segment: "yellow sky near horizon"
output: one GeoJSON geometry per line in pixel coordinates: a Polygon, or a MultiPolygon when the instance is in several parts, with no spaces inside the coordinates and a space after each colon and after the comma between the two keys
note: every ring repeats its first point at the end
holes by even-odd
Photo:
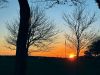
{"type": "MultiPolygon", "coordinates": [[[[35,52],[37,51],[33,52],[35,51],[31,52],[32,53],[28,55],[35,56],[40,56],[53,57],[58,57],[65,58],[65,49],[64,40],[63,39],[59,41],[62,41],[57,43],[59,44],[55,44],[55,46],[49,50],[47,51],[43,50],[45,51],[41,51],[37,52],[39,51],[35,52]]],[[[6,43],[0,42],[0,55],[15,55],[16,53],[16,51],[14,50],[12,50],[6,47],[10,46],[11,45],[6,45],[6,43]]],[[[69,49],[71,48],[66,47],[66,57],[68,57],[72,54],[74,54],[75,56],[76,52],[74,49],[69,49]]],[[[83,55],[84,54],[82,50],[80,53],[80,55],[83,55]]]]}
{"type": "MultiPolygon", "coordinates": [[[[65,51],[65,39],[63,35],[62,37],[63,33],[62,35],[60,34],[59,33],[57,40],[56,38],[53,44],[52,44],[50,49],[48,50],[38,51],[34,51],[29,54],[29,55],[34,56],[40,56],[53,57],[58,57],[65,58],[65,53],[67,58],[68,57],[72,54],[75,55],[76,55],[76,52],[74,48],[73,49],[68,47],[67,45],[66,48],[66,54],[65,51]]],[[[15,55],[16,53],[16,51],[15,50],[11,50],[10,48],[7,48],[12,46],[8,44],[5,40],[5,38],[1,38],[3,39],[0,39],[0,55],[15,55]]],[[[84,51],[82,51],[81,50],[80,55],[84,55],[84,51]]],[[[30,50],[34,50],[33,46],[30,50]]]]}

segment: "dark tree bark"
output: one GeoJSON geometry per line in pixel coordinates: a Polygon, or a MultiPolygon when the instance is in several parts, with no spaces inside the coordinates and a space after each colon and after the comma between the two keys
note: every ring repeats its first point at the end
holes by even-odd
{"type": "Polygon", "coordinates": [[[16,50],[16,75],[25,75],[26,73],[25,74],[26,66],[26,60],[28,55],[28,51],[26,47],[27,40],[28,36],[29,24],[30,26],[29,22],[30,18],[30,8],[27,0],[18,0],[20,8],[20,24],[18,34],[17,40],[17,44],[15,45],[17,45],[16,50]]]}

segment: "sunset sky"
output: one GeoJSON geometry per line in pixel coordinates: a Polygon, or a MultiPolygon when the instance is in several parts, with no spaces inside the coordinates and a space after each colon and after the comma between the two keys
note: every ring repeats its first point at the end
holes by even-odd
{"type": "MultiPolygon", "coordinates": [[[[55,43],[53,44],[53,48],[52,48],[47,52],[32,52],[31,55],[44,56],[59,57],[65,57],[65,39],[63,34],[65,31],[65,25],[64,25],[65,23],[62,17],[63,15],[63,13],[69,14],[68,13],[72,12],[73,8],[72,6],[64,5],[56,5],[56,6],[52,8],[46,9],[46,14],[50,20],[54,22],[56,27],[56,28],[60,30],[60,33],[56,36],[58,37],[56,41],[55,39],[55,43]]],[[[13,54],[11,55],[15,54],[15,51],[13,50],[8,49],[8,48],[6,47],[11,46],[7,44],[5,40],[6,36],[7,36],[8,32],[6,28],[6,24],[9,23],[13,22],[15,18],[16,19],[18,18],[19,8],[17,0],[7,0],[10,2],[8,3],[6,8],[0,9],[0,55],[8,55],[13,54]]],[[[95,0],[87,0],[87,4],[86,8],[87,12],[91,14],[95,12],[98,20],[94,23],[97,31],[100,27],[99,25],[100,23],[100,18],[99,20],[100,15],[100,11],[97,6],[95,2],[93,1],[95,0]]],[[[67,57],[71,54],[75,54],[75,50],[71,49],[67,47],[66,55],[67,57]]],[[[29,0],[30,4],[31,5],[32,5],[31,1],[33,0],[29,0]]],[[[79,54],[82,55],[83,55],[83,51],[79,54]]],[[[68,32],[67,29],[66,32],[68,32]]]]}

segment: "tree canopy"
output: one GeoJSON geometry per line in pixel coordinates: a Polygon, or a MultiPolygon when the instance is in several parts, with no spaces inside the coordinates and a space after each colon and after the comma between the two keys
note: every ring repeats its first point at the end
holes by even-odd
{"type": "Polygon", "coordinates": [[[93,22],[94,24],[95,20],[95,14],[94,14],[91,16],[87,15],[87,13],[85,11],[85,5],[82,5],[80,4],[76,6],[74,12],[69,15],[64,14],[64,19],[66,23],[65,25],[70,29],[70,33],[67,33],[66,31],[65,37],[72,46],[76,51],[77,58],[79,56],[80,50],[83,50],[87,48],[87,47],[93,40],[96,36],[96,32],[95,32],[91,30],[90,29],[93,22]]]}
{"type": "MultiPolygon", "coordinates": [[[[55,26],[54,23],[50,22],[47,18],[43,10],[39,9],[39,7],[35,7],[32,9],[31,10],[31,11],[30,26],[28,32],[27,47],[28,50],[31,46],[39,48],[40,50],[44,49],[45,51],[47,47],[50,46],[51,43],[53,43],[54,37],[52,37],[56,35],[55,28],[54,30],[55,26]]],[[[16,46],[16,43],[18,34],[19,24],[19,20],[17,20],[13,23],[11,24],[13,25],[9,24],[8,23],[7,28],[10,34],[8,34],[6,41],[10,44],[16,46]]]]}
{"type": "Polygon", "coordinates": [[[93,42],[92,43],[89,47],[88,47],[90,52],[96,56],[98,56],[100,53],[100,38],[98,38],[93,42]]]}

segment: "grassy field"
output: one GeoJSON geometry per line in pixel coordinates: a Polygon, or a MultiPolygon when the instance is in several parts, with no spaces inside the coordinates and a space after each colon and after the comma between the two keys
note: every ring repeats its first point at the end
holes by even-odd
{"type": "MultiPolygon", "coordinates": [[[[28,57],[27,66],[27,72],[26,70],[27,75],[100,75],[100,59],[98,58],[97,60],[93,58],[89,59],[91,58],[84,59],[86,58],[80,58],[79,63],[78,61],[78,65],[75,61],[70,61],[67,59],[58,58],[42,57],[28,57]]],[[[13,56],[0,56],[0,75],[14,75],[15,73],[15,57],[13,56]]]]}

